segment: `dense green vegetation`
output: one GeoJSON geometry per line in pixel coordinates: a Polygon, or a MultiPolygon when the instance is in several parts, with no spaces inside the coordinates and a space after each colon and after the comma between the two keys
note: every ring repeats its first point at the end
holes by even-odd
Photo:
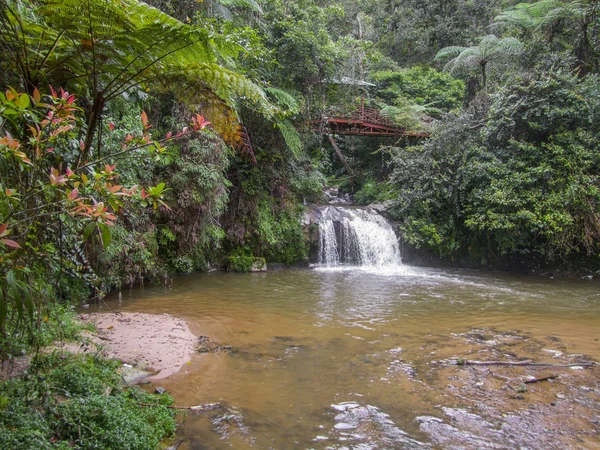
{"type": "Polygon", "coordinates": [[[468,256],[489,264],[502,255],[528,255],[548,262],[598,256],[598,3],[593,1],[487,2],[337,1],[216,1],[196,3],[176,0],[153,1],[151,6],[135,1],[3,0],[0,114],[0,216],[2,284],[0,291],[0,333],[4,339],[31,341],[50,305],[65,304],[145,279],[162,280],[174,274],[230,265],[237,258],[260,258],[290,264],[307,260],[300,220],[306,201],[318,201],[326,183],[340,184],[340,189],[355,194],[359,204],[388,199],[406,241],[452,259],[468,256]],[[336,136],[343,162],[323,136],[307,132],[306,121],[357,107],[362,101],[406,129],[429,132],[430,139],[380,139],[336,136]]]}
{"type": "Polygon", "coordinates": [[[174,433],[175,423],[172,410],[167,408],[173,401],[169,394],[153,395],[137,387],[123,389],[118,371],[119,363],[105,361],[89,356],[70,356],[65,359],[58,354],[36,356],[28,372],[0,385],[0,442],[5,449],[29,449],[33,448],[48,449],[132,449],[145,450],[157,448],[161,439],[174,433]]]}
{"type": "MultiPolygon", "coordinates": [[[[245,271],[256,261],[306,264],[307,252],[300,221],[306,202],[319,201],[328,183],[354,195],[357,203],[388,201],[405,241],[451,260],[469,259],[492,267],[506,257],[552,265],[577,263],[595,269],[600,263],[600,3],[593,0],[490,1],[340,0],[213,0],[207,1],[161,0],[0,0],[0,292],[0,357],[8,360],[54,339],[72,304],[145,279],[162,282],[172,275],[217,267],[245,271]],[[307,121],[351,110],[364,103],[405,129],[429,133],[429,138],[375,138],[334,136],[341,158],[323,135],[308,131],[307,121]]],[[[74,334],[63,324],[65,337],[74,334]]]]}

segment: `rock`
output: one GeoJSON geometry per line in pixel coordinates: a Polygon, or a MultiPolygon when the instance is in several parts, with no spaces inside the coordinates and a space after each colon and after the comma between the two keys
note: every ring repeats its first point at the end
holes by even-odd
{"type": "Polygon", "coordinates": [[[164,449],[165,450],[177,450],[180,445],[185,441],[181,440],[170,446],[164,449]]]}
{"type": "Polygon", "coordinates": [[[564,399],[565,397],[565,395],[561,393],[557,393],[555,394],[556,398],[560,399],[564,399]]]}
{"type": "Polygon", "coordinates": [[[368,205],[368,208],[372,209],[381,214],[385,214],[394,204],[394,200],[386,200],[386,201],[379,203],[375,203],[368,205]]]}
{"type": "Polygon", "coordinates": [[[161,395],[165,394],[168,391],[165,388],[161,387],[156,387],[155,389],[155,393],[161,395]]]}
{"type": "Polygon", "coordinates": [[[333,446],[328,448],[340,449],[344,448],[361,449],[373,449],[396,448],[405,450],[428,449],[432,447],[428,444],[415,440],[394,424],[389,415],[382,412],[376,407],[369,405],[362,405],[356,402],[345,402],[330,405],[337,413],[335,417],[336,422],[329,435],[329,440],[339,443],[351,441],[353,445],[333,446]],[[351,434],[348,430],[354,430],[351,434]]]}
{"type": "Polygon", "coordinates": [[[124,383],[130,385],[138,384],[139,383],[146,378],[153,375],[153,373],[134,367],[128,364],[124,364],[121,368],[120,373],[124,383]]]}
{"type": "Polygon", "coordinates": [[[264,259],[262,258],[256,258],[254,262],[252,264],[250,268],[250,272],[263,272],[267,271],[267,265],[264,259]]]}

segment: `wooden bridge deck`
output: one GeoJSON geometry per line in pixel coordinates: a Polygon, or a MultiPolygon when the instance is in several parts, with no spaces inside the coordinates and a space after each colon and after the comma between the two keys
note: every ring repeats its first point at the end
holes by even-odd
{"type": "Polygon", "coordinates": [[[412,131],[400,128],[392,122],[384,117],[377,109],[363,107],[348,113],[335,113],[333,118],[325,116],[318,120],[314,120],[310,122],[310,129],[318,133],[328,133],[346,135],[373,136],[390,136],[429,137],[428,133],[419,131],[412,131]]]}

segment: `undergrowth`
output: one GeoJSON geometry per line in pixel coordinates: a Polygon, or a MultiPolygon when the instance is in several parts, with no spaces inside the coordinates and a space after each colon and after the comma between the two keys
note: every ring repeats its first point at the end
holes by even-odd
{"type": "Polygon", "coordinates": [[[30,368],[22,375],[0,384],[0,448],[17,450],[24,449],[66,449],[147,450],[156,449],[163,438],[173,434],[176,426],[173,410],[166,408],[174,402],[170,396],[150,394],[137,387],[123,387],[118,369],[119,362],[103,360],[92,356],[71,355],[64,357],[57,353],[39,355],[34,359],[30,368]]]}

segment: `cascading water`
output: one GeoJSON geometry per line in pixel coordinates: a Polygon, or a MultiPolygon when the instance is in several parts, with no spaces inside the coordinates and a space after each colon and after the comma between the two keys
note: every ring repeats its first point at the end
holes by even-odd
{"type": "Polygon", "coordinates": [[[319,256],[318,261],[321,266],[334,267],[341,265],[375,266],[377,267],[401,265],[400,251],[397,238],[391,226],[382,216],[371,210],[346,208],[327,206],[321,212],[321,218],[319,224],[319,256]]]}

